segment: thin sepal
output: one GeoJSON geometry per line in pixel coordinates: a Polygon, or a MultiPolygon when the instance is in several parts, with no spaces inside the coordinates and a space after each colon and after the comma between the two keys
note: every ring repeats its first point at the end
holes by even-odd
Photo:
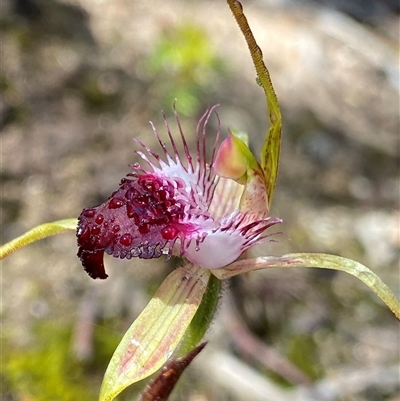
{"type": "Polygon", "coordinates": [[[35,227],[18,237],[1,246],[0,249],[0,259],[4,258],[10,254],[23,247],[32,243],[50,236],[56,235],[62,233],[69,231],[76,231],[78,222],[76,218],[69,218],[71,219],[66,219],[43,224],[35,227]]]}
{"type": "Polygon", "coordinates": [[[400,321],[400,302],[386,284],[375,273],[365,266],[360,263],[353,260],[338,256],[329,254],[309,253],[295,253],[284,255],[281,257],[260,257],[253,259],[246,259],[235,262],[224,268],[211,271],[219,279],[226,279],[236,275],[256,270],[271,268],[300,267],[331,269],[345,272],[357,278],[370,288],[389,308],[400,321]]]}

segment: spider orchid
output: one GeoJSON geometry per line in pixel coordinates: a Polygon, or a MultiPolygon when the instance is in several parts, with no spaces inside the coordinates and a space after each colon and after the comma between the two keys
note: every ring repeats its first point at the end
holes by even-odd
{"type": "Polygon", "coordinates": [[[129,259],[135,257],[146,259],[159,257],[165,253],[168,259],[173,255],[184,257],[190,262],[205,269],[217,269],[231,264],[247,249],[266,240],[270,235],[264,233],[266,229],[282,221],[269,215],[267,193],[263,170],[243,140],[238,136],[230,133],[217,150],[220,134],[220,120],[209,160],[207,160],[207,126],[216,106],[213,106],[200,118],[196,131],[196,149],[195,158],[191,154],[176,111],[176,120],[184,152],[179,152],[164,114],[164,121],[172,149],[170,153],[152,122],[152,129],[163,151],[165,160],[139,140],[135,140],[141,149],[135,151],[147,163],[147,169],[137,163],[132,165],[134,171],[121,181],[119,188],[101,205],[83,210],[79,218],[77,233],[79,249],[78,254],[85,269],[92,278],[106,278],[103,260],[104,252],[116,257],[129,259]]]}
{"type": "Polygon", "coordinates": [[[100,391],[100,401],[111,401],[128,386],[146,378],[157,371],[173,355],[179,359],[170,360],[153,385],[145,392],[164,400],[182,371],[201,348],[193,348],[201,341],[211,322],[219,303],[222,280],[244,273],[260,269],[296,267],[328,268],[346,272],[358,278],[380,297],[400,321],[400,302],[393,293],[374,272],[358,262],[335,255],[306,253],[298,253],[274,257],[241,258],[242,253],[257,244],[267,241],[271,235],[265,231],[282,220],[268,215],[277,179],[282,125],[280,109],[270,76],[239,1],[226,0],[247,43],[257,74],[257,81],[264,91],[267,103],[270,126],[260,153],[260,163],[252,154],[243,135],[230,132],[227,138],[220,143],[220,123],[210,145],[207,126],[215,110],[215,106],[205,112],[197,125],[195,155],[191,153],[176,112],[176,120],[182,146],[177,145],[164,115],[164,120],[170,144],[167,148],[153,124],[151,126],[163,153],[162,157],[138,140],[136,153],[144,160],[144,167],[137,163],[132,165],[133,170],[103,204],[83,210],[78,219],[66,219],[40,225],[0,247],[0,259],[37,240],[68,231],[76,231],[79,249],[78,253],[84,268],[91,277],[103,279],[107,277],[103,260],[105,252],[115,257],[130,259],[136,257],[147,259],[159,257],[164,254],[169,258],[174,255],[186,258],[187,262],[170,273],[165,279],[147,305],[126,332],[110,361],[100,391]]]}

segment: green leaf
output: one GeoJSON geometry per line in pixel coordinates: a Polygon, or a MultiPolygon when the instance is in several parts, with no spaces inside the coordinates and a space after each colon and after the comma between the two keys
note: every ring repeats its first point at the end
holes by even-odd
{"type": "Polygon", "coordinates": [[[76,231],[77,225],[77,218],[71,218],[48,223],[37,226],[29,231],[5,244],[0,247],[0,260],[7,256],[11,253],[29,244],[47,237],[62,233],[68,231],[76,231]]]}
{"type": "Polygon", "coordinates": [[[225,279],[239,274],[261,269],[272,268],[295,267],[322,268],[343,271],[356,277],[369,287],[389,308],[400,321],[400,302],[386,284],[373,272],[368,268],[360,263],[349,259],[334,255],[313,253],[296,253],[282,256],[283,257],[260,257],[253,259],[246,259],[238,261],[222,269],[218,269],[211,271],[218,279],[225,279]]]}
{"type": "Polygon", "coordinates": [[[130,385],[149,376],[160,368],[169,359],[181,340],[201,303],[202,298],[206,290],[210,275],[210,271],[195,266],[190,263],[175,270],[166,278],[149,303],[125,334],[111,359],[104,377],[100,392],[100,401],[111,401],[122,391],[130,385]]]}
{"type": "Polygon", "coordinates": [[[263,60],[262,52],[253,35],[247,20],[243,12],[243,8],[240,2],[236,0],[226,0],[245,39],[249,49],[257,75],[257,83],[263,88],[265,95],[267,104],[270,126],[265,139],[261,152],[261,165],[264,173],[269,205],[271,205],[277,178],[280,151],[281,137],[282,119],[278,100],[274,90],[269,72],[263,60]]]}

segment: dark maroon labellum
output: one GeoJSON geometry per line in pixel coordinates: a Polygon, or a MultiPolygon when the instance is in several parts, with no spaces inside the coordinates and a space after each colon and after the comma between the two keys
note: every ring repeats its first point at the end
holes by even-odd
{"type": "Polygon", "coordinates": [[[129,259],[136,256],[147,259],[161,256],[163,250],[169,242],[171,247],[179,234],[178,224],[184,213],[182,204],[174,200],[175,190],[174,186],[152,174],[148,174],[140,176],[134,175],[122,180],[119,189],[110,196],[105,203],[93,208],[83,210],[79,217],[77,235],[79,249],[78,255],[82,262],[84,268],[92,278],[107,278],[103,261],[104,252],[116,257],[129,259]]]}
{"type": "Polygon", "coordinates": [[[132,242],[132,237],[129,233],[125,233],[127,234],[122,235],[119,240],[121,244],[126,246],[130,246],[132,242]]]}
{"type": "Polygon", "coordinates": [[[173,226],[167,226],[161,230],[161,235],[162,235],[164,239],[171,240],[176,238],[179,232],[179,230],[177,227],[173,226]]]}
{"type": "Polygon", "coordinates": [[[108,205],[110,209],[116,209],[122,207],[125,203],[126,202],[122,199],[115,197],[110,200],[109,205],[108,205]]]}
{"type": "Polygon", "coordinates": [[[102,224],[104,220],[104,216],[102,214],[98,214],[95,219],[95,222],[100,225],[102,224]]]}

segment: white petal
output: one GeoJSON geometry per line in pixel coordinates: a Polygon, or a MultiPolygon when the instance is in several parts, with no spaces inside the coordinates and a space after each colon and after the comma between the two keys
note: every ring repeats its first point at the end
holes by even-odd
{"type": "Polygon", "coordinates": [[[237,233],[216,231],[215,233],[209,233],[202,243],[196,246],[196,241],[192,241],[188,248],[185,251],[185,257],[194,264],[203,268],[210,269],[217,269],[228,265],[234,261],[236,261],[243,251],[244,241],[244,237],[237,233]]]}
{"type": "Polygon", "coordinates": [[[197,182],[198,172],[190,172],[186,171],[184,167],[179,163],[177,163],[170,158],[167,163],[160,161],[160,168],[154,167],[154,171],[159,174],[169,178],[178,178],[182,180],[185,184],[185,188],[186,192],[190,193],[191,188],[192,184],[197,182]]]}

